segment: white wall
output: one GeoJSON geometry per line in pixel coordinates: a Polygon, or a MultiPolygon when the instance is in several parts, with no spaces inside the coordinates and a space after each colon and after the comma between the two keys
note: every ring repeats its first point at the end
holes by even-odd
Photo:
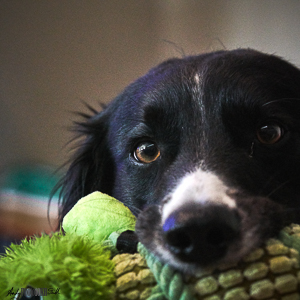
{"type": "Polygon", "coordinates": [[[282,0],[273,0],[257,1],[253,0],[243,1],[236,0],[228,2],[231,4],[226,14],[229,21],[224,37],[229,47],[252,47],[262,51],[275,54],[284,57],[293,63],[300,67],[300,1],[296,0],[280,1],[282,0]]]}

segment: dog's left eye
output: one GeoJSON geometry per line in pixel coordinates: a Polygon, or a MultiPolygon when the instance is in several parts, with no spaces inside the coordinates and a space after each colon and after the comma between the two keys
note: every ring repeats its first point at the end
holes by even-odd
{"type": "Polygon", "coordinates": [[[257,136],[259,141],[264,144],[269,144],[269,145],[277,143],[282,137],[284,133],[283,127],[278,124],[274,123],[270,123],[260,127],[257,131],[257,136]]]}
{"type": "Polygon", "coordinates": [[[153,142],[142,142],[138,144],[133,154],[134,158],[138,161],[144,163],[150,163],[156,160],[160,155],[160,151],[157,145],[153,142]]]}

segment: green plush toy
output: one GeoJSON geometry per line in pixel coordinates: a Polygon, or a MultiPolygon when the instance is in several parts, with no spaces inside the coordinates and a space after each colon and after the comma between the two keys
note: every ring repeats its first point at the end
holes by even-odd
{"type": "Polygon", "coordinates": [[[114,198],[99,192],[95,192],[79,200],[69,213],[65,217],[63,221],[63,227],[66,233],[73,232],[79,235],[86,235],[95,240],[101,242],[108,239],[109,235],[113,232],[122,232],[126,230],[134,230],[135,228],[136,218],[124,204],[114,198]]]}
{"type": "Polygon", "coordinates": [[[300,299],[300,277],[299,260],[300,240],[300,226],[294,224],[283,229],[277,239],[270,239],[266,242],[265,246],[254,251],[235,266],[222,266],[217,270],[205,270],[200,274],[193,276],[187,276],[162,263],[144,248],[142,244],[138,245],[139,254],[116,254],[115,242],[120,233],[126,230],[134,230],[135,218],[127,207],[110,196],[96,192],[81,199],[66,216],[63,222],[63,228],[67,234],[55,233],[50,237],[46,235],[25,240],[19,245],[12,245],[6,250],[6,254],[0,259],[0,299],[34,299],[33,294],[40,295],[40,299],[90,299],[167,300],[187,300],[191,299],[216,300],[272,299],[293,300],[300,299]]]}

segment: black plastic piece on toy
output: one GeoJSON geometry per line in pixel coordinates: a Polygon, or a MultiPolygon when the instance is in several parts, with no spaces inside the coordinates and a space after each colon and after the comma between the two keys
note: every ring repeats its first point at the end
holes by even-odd
{"type": "Polygon", "coordinates": [[[128,230],[121,233],[117,240],[116,247],[119,253],[128,253],[132,254],[137,253],[137,250],[138,238],[134,231],[128,230]]]}

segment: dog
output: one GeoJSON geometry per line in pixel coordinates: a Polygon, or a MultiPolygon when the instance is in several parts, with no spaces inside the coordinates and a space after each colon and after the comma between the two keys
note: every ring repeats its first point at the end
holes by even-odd
{"type": "Polygon", "coordinates": [[[62,209],[60,213],[60,221],[80,198],[96,190],[106,193],[120,200],[137,216],[136,233],[138,240],[163,261],[184,272],[192,272],[221,264],[235,263],[269,237],[275,236],[284,225],[300,220],[300,71],[293,65],[274,55],[269,55],[250,49],[238,49],[219,51],[193,56],[170,59],[158,65],[131,84],[100,112],[93,109],[91,114],[82,114],[84,120],[76,124],[81,140],[62,182],[62,209]]]}

